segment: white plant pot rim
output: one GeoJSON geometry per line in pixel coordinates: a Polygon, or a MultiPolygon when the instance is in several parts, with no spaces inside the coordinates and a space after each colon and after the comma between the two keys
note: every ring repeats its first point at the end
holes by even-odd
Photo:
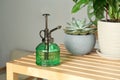
{"type": "Polygon", "coordinates": [[[104,20],[100,20],[97,22],[109,23],[114,23],[117,24],[115,23],[120,24],[120,22],[113,22],[104,20]]]}

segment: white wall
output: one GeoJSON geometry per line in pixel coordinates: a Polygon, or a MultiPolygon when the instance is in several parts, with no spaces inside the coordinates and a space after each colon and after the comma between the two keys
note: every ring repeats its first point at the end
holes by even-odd
{"type": "MultiPolygon", "coordinates": [[[[47,12],[51,14],[51,15],[49,18],[49,27],[50,29],[55,27],[59,25],[61,25],[64,27],[66,26],[66,22],[70,21],[72,17],[83,18],[88,16],[85,13],[86,8],[82,10],[81,13],[73,14],[71,14],[71,9],[73,5],[73,4],[72,0],[0,0],[0,23],[1,21],[0,26],[0,66],[4,66],[6,61],[10,60],[9,59],[9,54],[13,49],[18,48],[30,50],[35,50],[35,48],[41,41],[41,40],[38,33],[42,29],[44,29],[44,18],[42,15],[42,14],[47,12]]],[[[54,33],[53,35],[55,39],[55,42],[59,43],[63,43],[64,34],[63,31],[63,27],[62,29],[55,32],[54,33]]]]}

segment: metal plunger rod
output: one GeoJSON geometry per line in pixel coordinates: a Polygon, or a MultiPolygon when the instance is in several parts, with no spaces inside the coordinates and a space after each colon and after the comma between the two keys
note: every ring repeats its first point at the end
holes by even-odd
{"type": "Polygon", "coordinates": [[[44,17],[45,15],[45,26],[47,30],[48,28],[48,16],[51,14],[43,14],[44,17]]]}
{"type": "Polygon", "coordinates": [[[44,17],[45,15],[45,31],[44,29],[45,33],[44,31],[45,35],[44,38],[45,36],[45,43],[47,46],[46,45],[47,51],[44,56],[45,60],[48,60],[49,58],[49,35],[48,22],[48,18],[49,14],[43,14],[44,17]]]}
{"type": "Polygon", "coordinates": [[[49,35],[48,22],[48,16],[51,14],[43,14],[44,17],[45,15],[45,31],[44,29],[45,33],[44,31],[45,35],[45,36],[43,37],[48,38],[47,36],[49,35]]]}

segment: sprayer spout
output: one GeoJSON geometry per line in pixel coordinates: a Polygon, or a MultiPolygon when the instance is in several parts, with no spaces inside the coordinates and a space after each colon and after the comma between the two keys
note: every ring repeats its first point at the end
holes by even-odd
{"type": "Polygon", "coordinates": [[[57,27],[51,30],[50,30],[49,34],[50,34],[54,31],[61,28],[63,26],[57,26],[57,27]]]}

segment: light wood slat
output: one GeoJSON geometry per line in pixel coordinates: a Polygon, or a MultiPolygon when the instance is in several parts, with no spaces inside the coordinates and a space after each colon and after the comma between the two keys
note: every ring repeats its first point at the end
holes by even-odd
{"type": "MultiPolygon", "coordinates": [[[[42,74],[45,74],[47,69],[47,71],[51,71],[54,72],[52,71],[59,73],[63,73],[61,74],[65,73],[63,74],[69,74],[70,76],[73,75],[77,77],[81,76],[82,77],[93,79],[102,80],[106,80],[107,79],[112,80],[117,78],[107,77],[107,78],[103,76],[97,76],[93,74],[89,74],[84,72],[75,72],[75,71],[70,69],[70,71],[68,68],[68,70],[64,68],[60,67],[48,67],[50,68],[41,67],[37,66],[32,64],[33,65],[24,63],[18,62],[20,63],[14,63],[14,65],[19,65],[26,66],[30,67],[29,66],[40,69],[41,71],[41,69],[46,71],[44,71],[45,73],[42,72],[42,74]],[[97,79],[97,78],[98,78],[99,79],[97,79]]],[[[21,71],[17,72],[17,73],[21,73],[19,72],[21,71]]],[[[22,73],[20,74],[25,74],[23,73],[22,73]]],[[[38,77],[37,75],[36,77],[38,77]]],[[[49,75],[50,75],[50,74],[49,73],[49,75]]]]}
{"type": "MultiPolygon", "coordinates": [[[[87,67],[87,68],[91,68],[95,69],[97,67],[97,69],[99,70],[100,69],[101,70],[100,68],[103,68],[101,69],[105,71],[110,71],[108,72],[113,71],[111,72],[116,71],[118,71],[116,72],[120,71],[120,68],[114,68],[113,67],[112,71],[110,66],[109,68],[107,64],[107,66],[99,66],[101,65],[96,64],[94,65],[89,64],[85,62],[80,62],[80,64],[81,64],[86,68],[86,66],[91,66],[92,67],[87,67]],[[97,65],[98,65],[98,66],[95,66],[97,65]],[[85,65],[85,66],[84,66],[84,65],[85,65]]],[[[74,64],[76,66],[75,64],[78,64],[78,61],[77,63],[69,61],[66,63],[65,61],[65,64],[73,65],[74,64]]],[[[35,63],[35,60],[32,62],[35,63]]],[[[78,67],[82,67],[80,66],[82,65],[78,66],[78,67]]],[[[115,66],[116,67],[116,65],[112,65],[115,66]]],[[[26,58],[22,58],[24,59],[26,58]]],[[[26,60],[22,60],[24,61],[26,60]]],[[[30,61],[30,63],[31,63],[31,62],[30,61]]]]}
{"type": "MultiPolygon", "coordinates": [[[[67,65],[71,65],[69,66],[74,65],[73,68],[74,66],[88,68],[88,69],[101,70],[106,71],[111,73],[112,72],[119,73],[120,75],[120,68],[115,68],[111,69],[111,67],[105,66],[101,66],[97,64],[91,64],[93,65],[86,63],[88,62],[83,62],[77,63],[69,61],[67,61],[63,64],[67,65]],[[99,66],[96,66],[97,65],[99,66]]],[[[23,58],[21,59],[19,59],[21,60],[17,62],[21,62],[20,61],[22,62],[36,65],[35,62],[35,60],[31,61],[28,60],[30,59],[23,58]]]]}
{"type": "MultiPolygon", "coordinates": [[[[119,69],[115,68],[114,67],[111,71],[111,67],[99,66],[100,65],[96,66],[98,64],[92,65],[85,62],[75,63],[76,62],[67,61],[63,63],[65,64],[66,66],[66,64],[71,66],[72,64],[73,68],[75,66],[82,67],[83,66],[84,68],[88,68],[92,69],[90,68],[94,69],[98,70],[96,69],[101,70],[108,71],[119,72],[120,74],[120,67],[119,69]],[[74,66],[73,67],[73,65],[74,65],[74,66]]],[[[23,58],[19,60],[15,60],[18,62],[22,62],[36,65],[35,62],[35,60],[32,61],[26,58],[23,58]]],[[[61,65],[62,65],[62,64],[61,63],[61,65]]]]}
{"type": "MultiPolygon", "coordinates": [[[[95,68],[94,69],[85,68],[86,67],[78,66],[78,68],[80,67],[82,70],[84,70],[84,69],[86,70],[86,69],[89,69],[90,71],[93,71],[96,72],[95,68]]],[[[27,63],[28,64],[31,63],[31,61],[28,60],[25,60],[23,59],[23,60],[20,60],[18,61],[18,64],[19,62],[27,63]]],[[[111,72],[109,71],[106,73],[111,74],[111,75],[108,75],[108,76],[111,76],[112,75],[113,76],[115,74],[115,75],[118,75],[119,78],[119,76],[118,73],[116,74],[115,73],[114,74],[113,73],[111,74],[111,72]]],[[[32,65],[36,65],[34,61],[32,62],[32,65]]],[[[70,66],[74,68],[76,65],[75,66],[72,66],[72,65],[67,65],[67,66],[70,66]]],[[[97,72],[101,72],[100,68],[99,70],[97,70],[97,72]]],[[[104,74],[105,73],[105,71],[102,73],[101,74],[104,74]]],[[[66,68],[66,67],[63,67],[63,69],[66,68]]],[[[70,70],[73,70],[73,69],[70,69],[70,70]]],[[[80,70],[77,70],[77,71],[80,71],[80,70]]],[[[88,70],[87,70],[87,73],[88,73],[88,70]]],[[[77,67],[74,69],[75,70],[77,67]]],[[[69,67],[67,67],[69,69],[69,67]]],[[[66,64],[65,64],[66,65],[66,64]]],[[[83,72],[83,71],[82,71],[83,72]]],[[[85,72],[85,71],[84,71],[85,72]]],[[[91,72],[90,73],[91,73],[91,72]]]]}
{"type": "Polygon", "coordinates": [[[112,75],[114,74],[102,73],[98,71],[97,72],[90,70],[90,71],[83,68],[79,68],[79,69],[71,67],[70,69],[70,67],[60,66],[59,67],[55,67],[55,68],[61,70],[59,69],[73,72],[80,74],[80,73],[88,76],[92,76],[88,78],[95,77],[92,79],[97,78],[95,79],[99,78],[101,79],[99,80],[103,80],[100,78],[112,79],[114,79],[115,80],[120,78],[120,76],[118,75],[114,75],[116,74],[112,75]]]}
{"type": "MultiPolygon", "coordinates": [[[[104,59],[97,55],[97,57],[89,55],[79,56],[74,56],[63,54],[61,54],[61,57],[64,57],[72,59],[70,58],[74,59],[78,59],[76,60],[82,59],[91,60],[97,62],[104,63],[107,64],[105,63],[112,65],[116,65],[120,66],[120,61],[118,60],[110,60],[104,59]],[[70,57],[65,57],[68,56],[70,57]]],[[[34,59],[35,61],[35,56],[33,55],[29,55],[26,57],[31,57],[28,59],[34,59]]]]}
{"type": "MultiPolygon", "coordinates": [[[[89,60],[80,59],[80,60],[76,58],[74,60],[73,58],[69,57],[67,59],[65,56],[62,57],[63,60],[67,60],[68,63],[74,63],[75,64],[75,63],[78,64],[79,63],[79,64],[84,64],[85,65],[85,64],[89,64],[90,66],[98,66],[99,68],[101,66],[105,68],[105,67],[108,67],[109,68],[110,67],[111,68],[117,69],[117,67],[120,68],[119,66],[120,66],[120,63],[117,62],[117,63],[111,62],[109,61],[109,62],[104,61],[102,62],[102,61],[100,61],[98,62],[98,61],[95,61],[95,60],[90,62],[90,63],[89,60]],[[71,62],[71,60],[73,61],[71,62]],[[104,62],[105,62],[105,63],[104,62]],[[90,64],[91,63],[91,64],[90,64]],[[110,66],[111,66],[111,67],[110,66]]],[[[34,58],[32,57],[33,59],[31,59],[31,57],[25,57],[24,59],[27,59],[32,61],[35,61],[35,55],[34,58]]],[[[62,63],[64,63],[64,61],[62,63]]],[[[32,56],[32,55],[31,55],[32,56]]]]}
{"type": "Polygon", "coordinates": [[[92,63],[90,62],[99,64],[104,65],[109,65],[115,67],[119,67],[120,65],[120,63],[118,62],[113,62],[100,60],[96,59],[98,60],[95,59],[83,57],[80,57],[76,58],[78,57],[73,57],[69,56],[69,60],[76,61],[79,63],[81,63],[78,61],[85,61],[90,63],[92,63]]]}
{"type": "MultiPolygon", "coordinates": [[[[114,62],[102,60],[97,60],[89,58],[83,57],[81,57],[79,56],[80,57],[74,56],[67,55],[67,58],[65,54],[65,56],[62,56],[61,60],[64,59],[62,60],[66,60],[70,62],[72,61],[74,63],[78,63],[76,64],[81,63],[86,64],[87,62],[87,64],[91,63],[91,65],[98,66],[98,67],[101,66],[108,67],[109,69],[109,67],[113,68],[117,69],[115,68],[120,68],[119,65],[120,67],[120,63],[114,61],[114,62]]],[[[35,57],[32,57],[32,60],[36,61],[35,60],[35,57]]],[[[31,58],[27,57],[25,58],[31,59],[31,58]]],[[[32,55],[31,54],[31,56],[32,56],[32,55]]],[[[88,54],[88,56],[89,56],[89,55],[88,54]]]]}
{"type": "MultiPolygon", "coordinates": [[[[75,66],[71,66],[71,65],[62,65],[58,67],[51,67],[55,69],[61,69],[61,70],[65,70],[66,71],[76,72],[76,73],[79,73],[81,72],[85,74],[87,72],[87,75],[89,73],[89,75],[94,75],[95,76],[96,75],[96,76],[101,76],[101,77],[104,77],[107,76],[107,78],[114,78],[115,79],[117,77],[117,78],[120,78],[119,74],[118,73],[115,74],[115,73],[112,73],[109,71],[108,72],[102,71],[101,70],[94,70],[94,69],[84,68],[84,67],[75,67],[75,66]],[[112,77],[109,77],[109,76],[112,76],[112,77]],[[107,74],[105,75],[105,73],[107,74]],[[96,74],[97,71],[97,74],[96,74]],[[73,71],[73,70],[75,70],[73,71]],[[91,73],[92,73],[92,74],[91,73]],[[99,74],[99,75],[98,75],[99,74]],[[115,78],[114,77],[115,77],[115,78]]],[[[31,62],[26,62],[23,60],[18,61],[18,63],[27,64],[28,65],[36,66],[36,64],[34,62],[31,64],[31,62]]]]}
{"type": "MultiPolygon", "coordinates": [[[[71,56],[73,57],[77,57],[75,58],[80,57],[86,58],[84,57],[88,58],[93,59],[95,59],[98,60],[96,59],[101,60],[111,62],[118,63],[116,62],[120,62],[120,60],[111,60],[100,57],[97,53],[96,55],[96,52],[91,52],[90,54],[81,56],[71,56]]],[[[66,54],[67,53],[67,55],[70,55],[70,53],[66,51],[66,52],[61,52],[61,54],[66,54]]]]}
{"type": "Polygon", "coordinates": [[[12,68],[13,67],[17,66],[18,67],[26,69],[24,70],[26,71],[21,71],[17,72],[17,69],[12,71],[17,73],[24,74],[32,76],[38,77],[42,76],[40,77],[47,78],[49,80],[73,80],[71,79],[78,80],[84,79],[87,80],[120,80],[120,60],[108,60],[101,57],[96,54],[95,50],[90,53],[89,55],[79,56],[74,56],[69,53],[65,48],[64,45],[62,45],[60,46],[61,52],[61,64],[59,66],[51,67],[45,67],[37,66],[35,62],[36,62],[35,57],[35,52],[34,54],[23,57],[20,59],[15,60],[11,62],[8,63],[12,64],[12,68]],[[36,71],[41,75],[31,73],[30,75],[27,71],[28,69],[32,69],[36,71]],[[56,77],[57,78],[52,78],[49,76],[44,74],[49,73],[49,75],[54,76],[52,77],[56,77]],[[39,72],[40,70],[42,73],[42,74],[39,72]]]}
{"type": "MultiPolygon", "coordinates": [[[[92,65],[95,66],[98,65],[98,67],[100,67],[100,65],[97,63],[95,65],[92,65]]],[[[80,64],[84,64],[85,65],[86,63],[85,62],[82,63],[81,61],[80,64]]],[[[69,61],[69,59],[68,59],[68,63],[72,63],[71,61],[69,61]]],[[[112,65],[112,66],[115,66],[115,68],[112,69],[116,69],[116,65],[112,65]]],[[[109,69],[108,64],[107,64],[107,68],[109,69]]],[[[105,68],[105,66],[103,66],[103,64],[102,64],[102,67],[104,67],[105,68]]],[[[90,63],[89,66],[92,66],[90,63]]],[[[76,62],[76,64],[78,64],[78,62],[76,62]]],[[[119,71],[120,69],[116,70],[119,71]]],[[[120,65],[118,65],[118,68],[120,65]]],[[[73,62],[75,64],[75,62],[73,62]]],[[[35,60],[33,61],[34,62],[35,60]]],[[[111,69],[111,66],[110,69],[111,69]]],[[[25,58],[24,58],[25,59],[25,58]]],[[[70,59],[71,59],[71,58],[70,59]]],[[[87,63],[88,64],[88,63],[87,63]]],[[[100,63],[101,64],[101,63],[100,63]]],[[[106,64],[105,64],[106,65],[106,64]]]]}
{"type": "MultiPolygon", "coordinates": [[[[95,69],[95,68],[93,68],[92,69],[89,67],[89,68],[86,68],[86,66],[83,66],[83,67],[82,66],[76,66],[76,65],[73,66],[73,65],[68,65],[66,63],[60,66],[58,66],[62,68],[63,67],[64,70],[67,67],[67,69],[69,69],[69,70],[80,71],[82,70],[82,72],[86,72],[87,71],[87,74],[89,71],[92,71],[92,72],[90,72],[91,73],[93,72],[94,75],[97,72],[97,73],[99,73],[100,75],[103,75],[105,74],[109,76],[112,76],[112,77],[115,76],[115,77],[119,77],[120,78],[120,76],[119,76],[120,72],[117,72],[117,73],[115,71],[113,72],[113,71],[107,70],[107,72],[105,72],[106,70],[103,69],[104,71],[101,71],[100,69],[95,69]],[[81,68],[81,70],[79,70],[79,68],[81,68]],[[78,70],[76,70],[78,68],[78,70]],[[70,68],[73,68],[73,69],[70,68]],[[69,67],[71,67],[69,68],[69,67]],[[96,72],[94,73],[94,72],[96,72]],[[61,67],[62,66],[62,67],[61,67]],[[84,71],[85,70],[85,71],[84,71]]],[[[32,62],[28,60],[20,60],[18,62],[23,62],[23,63],[31,64],[32,63],[32,65],[36,65],[34,61],[32,62]]],[[[104,68],[103,66],[102,68],[104,68]]],[[[90,66],[90,65],[89,66],[90,66]]],[[[58,68],[58,67],[57,67],[58,68]]]]}
{"type": "Polygon", "coordinates": [[[120,74],[120,70],[116,69],[107,68],[106,66],[106,68],[104,67],[94,66],[86,64],[76,64],[67,62],[64,64],[68,65],[73,66],[73,65],[79,68],[80,67],[87,69],[95,70],[108,72],[111,73],[120,74]]]}

